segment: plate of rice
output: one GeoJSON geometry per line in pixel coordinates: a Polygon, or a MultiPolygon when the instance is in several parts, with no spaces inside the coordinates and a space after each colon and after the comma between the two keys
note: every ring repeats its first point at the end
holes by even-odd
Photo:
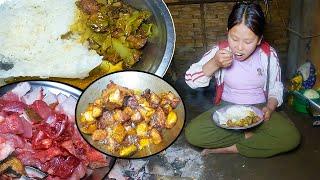
{"type": "Polygon", "coordinates": [[[253,106],[243,105],[230,105],[223,107],[213,113],[213,120],[217,125],[218,126],[227,129],[238,129],[236,130],[252,128],[256,126],[263,122],[263,112],[259,109],[253,106]]]}

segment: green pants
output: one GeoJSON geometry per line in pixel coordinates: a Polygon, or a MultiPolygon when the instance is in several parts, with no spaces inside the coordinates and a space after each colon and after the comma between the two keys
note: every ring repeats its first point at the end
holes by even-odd
{"type": "Polygon", "coordinates": [[[212,114],[215,110],[229,104],[224,102],[219,106],[217,106],[201,114],[190,122],[185,129],[186,140],[192,145],[204,148],[219,148],[231,146],[235,144],[240,154],[249,157],[268,157],[291,150],[298,146],[300,142],[300,134],[294,124],[280,113],[274,111],[269,121],[264,122],[258,126],[249,130],[254,135],[247,139],[245,139],[244,131],[236,130],[229,130],[218,127],[212,120],[212,114]]]}

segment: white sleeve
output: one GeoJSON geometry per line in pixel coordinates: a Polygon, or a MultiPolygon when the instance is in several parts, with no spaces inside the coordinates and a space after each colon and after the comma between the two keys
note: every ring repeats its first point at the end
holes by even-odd
{"type": "Polygon", "coordinates": [[[206,64],[209,60],[213,58],[218,49],[218,48],[216,45],[215,47],[206,53],[205,53],[201,59],[201,60],[196,63],[192,64],[186,72],[185,77],[185,82],[193,89],[200,87],[204,87],[208,86],[212,77],[208,77],[204,75],[202,68],[204,64],[206,64]]]}
{"type": "Polygon", "coordinates": [[[269,79],[269,91],[268,96],[269,98],[272,97],[277,99],[278,103],[278,108],[283,102],[283,91],[284,87],[282,82],[281,79],[281,70],[278,57],[276,51],[272,48],[271,47],[270,64],[270,69],[269,74],[270,72],[269,79]]]}

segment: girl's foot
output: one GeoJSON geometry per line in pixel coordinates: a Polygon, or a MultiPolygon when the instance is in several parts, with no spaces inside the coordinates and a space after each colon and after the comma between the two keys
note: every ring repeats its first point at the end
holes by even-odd
{"type": "Polygon", "coordinates": [[[201,153],[202,157],[203,156],[213,153],[238,153],[238,151],[236,147],[236,145],[234,145],[227,147],[223,148],[211,149],[204,149],[201,153]]]}

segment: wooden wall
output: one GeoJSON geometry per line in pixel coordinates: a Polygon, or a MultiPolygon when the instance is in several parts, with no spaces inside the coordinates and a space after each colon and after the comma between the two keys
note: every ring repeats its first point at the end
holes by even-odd
{"type": "MultiPolygon", "coordinates": [[[[197,61],[201,56],[217,42],[223,39],[226,39],[227,19],[235,2],[226,0],[222,1],[206,0],[201,1],[175,0],[165,0],[172,15],[175,25],[177,38],[176,43],[176,49],[172,64],[178,66],[177,73],[182,76],[187,68],[193,63],[197,61]]],[[[287,60],[288,44],[288,34],[286,28],[286,23],[288,25],[289,11],[291,0],[273,0],[268,2],[270,3],[269,14],[267,18],[267,24],[264,36],[267,41],[275,48],[279,55],[281,65],[284,73],[287,60]]],[[[262,7],[266,7],[261,3],[262,7]]]]}

